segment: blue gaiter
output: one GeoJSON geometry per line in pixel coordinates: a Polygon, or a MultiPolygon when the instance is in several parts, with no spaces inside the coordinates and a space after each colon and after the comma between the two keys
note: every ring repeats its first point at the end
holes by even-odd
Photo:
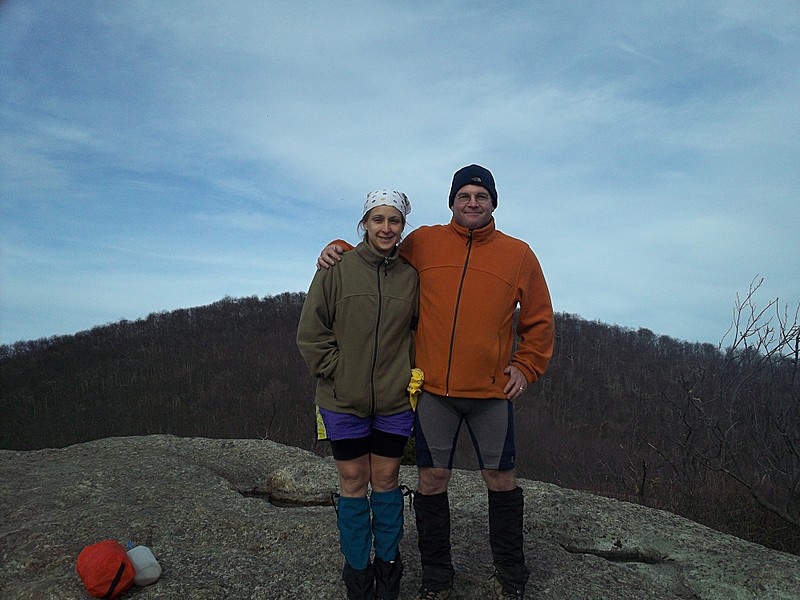
{"type": "Polygon", "coordinates": [[[340,548],[348,564],[355,570],[365,569],[369,564],[371,548],[370,508],[368,499],[364,497],[355,498],[340,496],[338,500],[338,526],[340,534],[340,548]]]}
{"type": "Polygon", "coordinates": [[[373,520],[372,527],[376,556],[386,562],[394,561],[398,555],[399,545],[403,535],[403,496],[400,488],[385,492],[371,492],[371,504],[373,520]]]}

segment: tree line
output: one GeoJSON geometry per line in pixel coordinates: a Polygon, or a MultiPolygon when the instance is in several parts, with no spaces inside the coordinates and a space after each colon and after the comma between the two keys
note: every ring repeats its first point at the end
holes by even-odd
{"type": "MultiPolygon", "coordinates": [[[[557,312],[555,353],[547,374],[516,403],[518,475],[669,510],[715,528],[781,550],[800,554],[800,370],[797,316],[780,310],[777,301],[759,309],[752,300],[756,285],[737,305],[727,347],[684,342],[648,331],[605,324],[557,312]]],[[[330,449],[315,440],[314,383],[294,343],[304,293],[286,293],[270,297],[226,298],[211,305],[152,314],[140,320],[111,323],[81,333],[0,346],[0,448],[22,450],[64,446],[105,437],[163,433],[221,438],[264,438],[326,454],[330,449]]],[[[475,467],[468,436],[462,436],[457,458],[463,467],[475,467]]]]}

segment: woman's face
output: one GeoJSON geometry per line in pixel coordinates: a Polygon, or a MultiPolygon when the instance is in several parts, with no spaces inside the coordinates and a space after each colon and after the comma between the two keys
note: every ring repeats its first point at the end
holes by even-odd
{"type": "Polygon", "coordinates": [[[389,206],[377,206],[368,212],[363,222],[367,235],[367,242],[380,253],[386,255],[390,254],[399,242],[404,228],[404,221],[402,213],[396,208],[389,206]]]}

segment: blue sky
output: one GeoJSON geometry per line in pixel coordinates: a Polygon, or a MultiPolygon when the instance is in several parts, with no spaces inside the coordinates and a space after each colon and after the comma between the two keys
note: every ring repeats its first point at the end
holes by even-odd
{"type": "Polygon", "coordinates": [[[237,297],[307,290],[321,246],[339,236],[353,241],[365,193],[385,186],[406,192],[412,203],[410,226],[448,222],[447,196],[453,171],[474,161],[494,171],[498,192],[497,227],[528,242],[542,263],[556,310],[691,341],[718,343],[729,327],[735,298],[758,276],[766,279],[757,298],[796,305],[800,297],[800,6],[796,1],[666,2],[269,2],[5,0],[0,9],[0,343],[73,333],[110,322],[237,297]]]}

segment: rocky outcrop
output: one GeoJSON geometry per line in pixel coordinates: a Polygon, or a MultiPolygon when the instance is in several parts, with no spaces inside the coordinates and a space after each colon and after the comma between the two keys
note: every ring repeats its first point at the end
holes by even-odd
{"type": "MultiPolygon", "coordinates": [[[[14,599],[82,599],[88,597],[75,571],[76,556],[84,546],[105,539],[131,540],[150,547],[164,570],[160,581],[146,588],[134,588],[124,597],[156,599],[212,599],[343,598],[340,555],[331,493],[338,487],[333,461],[293,448],[261,440],[186,439],[160,436],[106,439],[65,448],[26,452],[0,451],[0,597],[14,599]]],[[[703,527],[673,514],[522,479],[526,500],[525,548],[532,574],[528,598],[614,600],[737,599],[800,599],[800,557],[774,551],[703,527]]],[[[452,479],[453,549],[457,577],[454,598],[487,598],[487,579],[491,573],[485,490],[479,473],[456,470],[452,479]]],[[[402,595],[413,598],[420,576],[412,512],[407,510],[405,536],[401,547],[407,563],[402,595]]],[[[415,469],[403,466],[401,480],[413,488],[415,469]]]]}

